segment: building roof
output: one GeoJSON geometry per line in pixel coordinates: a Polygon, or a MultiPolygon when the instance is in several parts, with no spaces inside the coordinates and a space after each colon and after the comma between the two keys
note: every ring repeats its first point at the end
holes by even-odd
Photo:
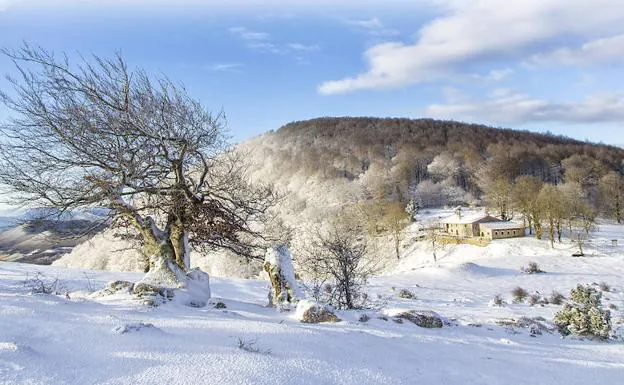
{"type": "Polygon", "coordinates": [[[453,215],[441,220],[441,223],[446,224],[471,224],[481,220],[489,217],[489,215],[483,212],[474,214],[467,215],[463,215],[459,218],[457,215],[453,215]]]}
{"type": "Polygon", "coordinates": [[[500,222],[492,222],[482,223],[479,225],[492,230],[505,230],[520,229],[524,229],[524,225],[508,221],[502,221],[500,222]]]}

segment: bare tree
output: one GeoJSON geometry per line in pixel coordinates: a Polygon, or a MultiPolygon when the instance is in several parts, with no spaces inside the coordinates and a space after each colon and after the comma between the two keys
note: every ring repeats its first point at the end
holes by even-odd
{"type": "Polygon", "coordinates": [[[562,194],[556,186],[550,184],[546,184],[542,188],[538,196],[538,200],[541,214],[546,222],[547,222],[549,238],[551,245],[554,249],[555,233],[561,234],[562,224],[565,217],[565,203],[563,200],[562,194]]]}
{"type": "Polygon", "coordinates": [[[361,291],[368,278],[376,271],[376,266],[367,256],[367,248],[365,243],[362,229],[356,224],[351,221],[347,222],[343,220],[332,223],[327,231],[318,231],[309,247],[302,263],[302,271],[308,275],[317,282],[317,294],[339,308],[353,309],[359,307],[365,298],[361,291]]]}
{"type": "Polygon", "coordinates": [[[146,280],[156,283],[177,284],[189,268],[189,247],[225,248],[252,257],[258,234],[254,229],[274,200],[275,194],[269,186],[252,186],[246,177],[244,162],[227,143],[225,118],[222,113],[214,114],[188,95],[186,89],[166,78],[154,80],[141,70],[131,71],[119,53],[112,59],[95,57],[70,64],[67,56],[58,57],[43,49],[25,45],[21,49],[0,51],[15,63],[19,76],[8,78],[13,87],[13,93],[0,92],[0,101],[16,115],[0,127],[3,137],[0,144],[0,181],[13,204],[49,207],[63,213],[80,208],[107,207],[115,225],[132,227],[137,233],[150,266],[146,280]]]}
{"type": "Polygon", "coordinates": [[[604,176],[600,181],[600,194],[603,205],[616,220],[620,224],[624,218],[624,177],[621,173],[613,171],[604,176]]]}
{"type": "Polygon", "coordinates": [[[522,176],[517,178],[513,187],[512,196],[514,206],[522,215],[525,222],[525,225],[529,227],[530,234],[533,234],[533,229],[538,227],[540,223],[536,223],[534,216],[537,208],[537,198],[542,185],[542,181],[535,177],[529,176],[522,176]]]}
{"type": "Polygon", "coordinates": [[[410,220],[409,216],[399,203],[389,203],[384,206],[382,221],[384,226],[389,232],[393,242],[396,258],[400,260],[400,245],[403,239],[403,231],[409,224],[410,220]]]}
{"type": "Polygon", "coordinates": [[[430,243],[432,248],[432,252],[434,263],[437,263],[437,251],[441,249],[443,245],[440,241],[441,236],[440,231],[440,226],[439,222],[435,221],[434,222],[428,223],[425,229],[427,239],[430,243]]]}
{"type": "Polygon", "coordinates": [[[512,205],[512,192],[513,186],[511,182],[504,178],[499,178],[484,185],[485,194],[484,198],[487,204],[498,211],[499,215],[502,220],[509,220],[513,218],[512,205]]]}

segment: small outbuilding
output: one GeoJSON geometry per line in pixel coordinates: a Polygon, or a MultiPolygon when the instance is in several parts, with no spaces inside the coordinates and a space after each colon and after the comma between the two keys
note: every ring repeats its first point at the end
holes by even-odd
{"type": "Polygon", "coordinates": [[[479,224],[480,232],[480,236],[484,238],[492,240],[496,239],[500,239],[520,237],[525,237],[525,228],[523,225],[508,221],[501,221],[499,222],[491,222],[483,223],[479,224]]]}

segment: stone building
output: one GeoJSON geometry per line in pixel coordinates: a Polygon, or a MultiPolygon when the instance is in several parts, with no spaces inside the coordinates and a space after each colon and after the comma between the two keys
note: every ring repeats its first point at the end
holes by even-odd
{"type": "Polygon", "coordinates": [[[523,225],[508,221],[503,221],[490,215],[486,212],[476,214],[464,215],[459,208],[454,215],[442,220],[441,225],[446,233],[453,236],[468,238],[475,238],[479,237],[492,240],[525,236],[525,229],[523,225]]]}

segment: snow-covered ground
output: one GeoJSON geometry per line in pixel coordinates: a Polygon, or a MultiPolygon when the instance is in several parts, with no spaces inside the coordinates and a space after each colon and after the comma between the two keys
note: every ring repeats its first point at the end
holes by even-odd
{"type": "Polygon", "coordinates": [[[342,323],[309,325],[300,323],[291,315],[266,307],[268,287],[267,281],[218,278],[211,278],[213,302],[223,301],[228,308],[192,308],[170,303],[152,309],[126,296],[90,296],[88,292],[103,288],[108,281],[121,279],[135,281],[141,278],[142,273],[119,273],[0,262],[0,384],[429,384],[620,384],[624,370],[624,345],[622,341],[601,342],[564,339],[554,333],[531,336],[527,329],[500,325],[502,319],[540,316],[550,321],[560,305],[529,306],[525,303],[491,307],[490,302],[497,293],[511,303],[511,290],[517,286],[549,296],[554,289],[566,295],[579,283],[608,283],[612,290],[603,294],[604,305],[614,304],[619,310],[613,311],[613,324],[620,335],[624,301],[624,227],[602,222],[591,243],[586,246],[587,258],[571,258],[574,246],[564,243],[551,250],[547,242],[528,238],[497,241],[485,248],[473,246],[449,246],[438,252],[438,264],[434,264],[426,242],[407,243],[400,262],[372,281],[367,289],[374,309],[338,313],[342,323]],[[382,314],[392,315],[403,309],[434,310],[450,322],[442,329],[423,329],[409,322],[396,323],[382,314]],[[70,295],[32,295],[23,283],[39,271],[49,279],[58,278],[70,295]],[[533,275],[520,274],[519,267],[535,260],[546,273],[533,275]],[[417,298],[400,299],[399,290],[408,288],[417,298]],[[371,316],[368,322],[358,321],[363,312],[371,316]],[[612,246],[609,239],[619,239],[620,246],[612,246]],[[252,349],[239,349],[239,340],[252,349]]]}

